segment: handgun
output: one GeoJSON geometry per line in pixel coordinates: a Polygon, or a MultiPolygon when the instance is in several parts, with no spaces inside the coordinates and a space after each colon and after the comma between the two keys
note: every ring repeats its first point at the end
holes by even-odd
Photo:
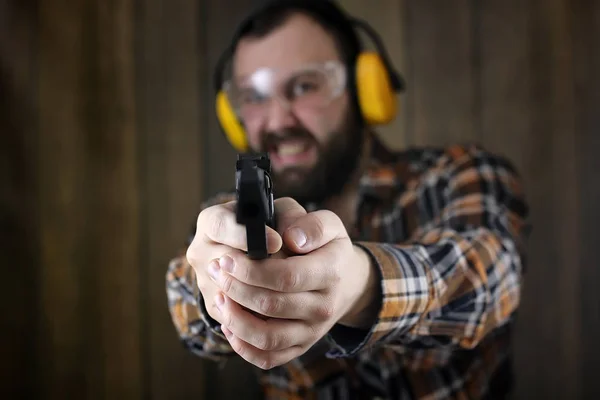
{"type": "Polygon", "coordinates": [[[271,177],[271,164],[268,154],[258,153],[260,154],[239,154],[236,163],[236,219],[238,224],[245,225],[246,229],[248,254],[249,258],[256,260],[268,258],[266,226],[276,229],[276,220],[274,206],[273,185],[271,177]]]}

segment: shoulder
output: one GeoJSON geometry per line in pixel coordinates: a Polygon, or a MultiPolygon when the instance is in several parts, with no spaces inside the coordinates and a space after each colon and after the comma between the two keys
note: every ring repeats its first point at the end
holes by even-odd
{"type": "Polygon", "coordinates": [[[486,199],[509,205],[522,214],[526,214],[527,205],[524,185],[521,177],[517,169],[509,157],[492,151],[479,144],[456,144],[435,148],[423,148],[418,151],[420,157],[414,158],[421,169],[419,182],[418,186],[426,192],[441,191],[448,199],[468,198],[474,201],[478,199],[486,199]]]}
{"type": "Polygon", "coordinates": [[[520,180],[519,172],[508,156],[491,151],[478,143],[458,143],[444,146],[430,146],[412,147],[402,151],[394,152],[395,158],[399,164],[406,164],[408,168],[414,175],[423,179],[442,178],[447,180],[454,179],[465,173],[489,175],[494,174],[500,174],[507,178],[520,180]]]}
{"type": "MultiPolygon", "coordinates": [[[[474,143],[460,143],[443,146],[429,146],[411,147],[401,151],[393,152],[392,163],[388,165],[389,176],[387,183],[380,180],[378,189],[381,193],[380,186],[386,186],[399,196],[410,197],[428,196],[432,195],[446,197],[476,193],[502,197],[507,196],[519,198],[524,197],[524,190],[522,180],[516,168],[509,158],[504,155],[491,151],[480,144],[474,143]]],[[[369,183],[378,183],[373,179],[369,179],[369,183]]]]}

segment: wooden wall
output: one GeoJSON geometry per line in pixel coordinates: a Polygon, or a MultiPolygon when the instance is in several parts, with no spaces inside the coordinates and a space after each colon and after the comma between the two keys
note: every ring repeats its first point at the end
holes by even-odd
{"type": "MultiPolygon", "coordinates": [[[[241,387],[256,390],[242,361],[227,367],[227,377],[211,364],[190,355],[179,345],[166,308],[164,276],[167,261],[183,242],[202,198],[231,185],[234,154],[218,130],[212,107],[211,71],[235,24],[257,1],[123,0],[119,1],[9,0],[0,3],[0,228],[4,281],[1,397],[121,399],[235,398],[241,387]]],[[[594,251],[600,239],[596,225],[600,219],[600,182],[598,178],[600,143],[600,77],[600,2],[589,0],[488,0],[484,1],[386,0],[342,0],[345,7],[375,24],[407,80],[408,90],[402,97],[401,119],[381,131],[385,141],[395,147],[474,140],[510,157],[524,174],[533,220],[527,281],[515,344],[519,398],[577,399],[598,398],[600,382],[594,369],[600,367],[600,291],[600,266],[594,251]]]]}

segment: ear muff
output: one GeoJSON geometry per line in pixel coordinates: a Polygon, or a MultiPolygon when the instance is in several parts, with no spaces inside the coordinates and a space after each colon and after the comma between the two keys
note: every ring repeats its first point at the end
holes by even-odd
{"type": "Polygon", "coordinates": [[[240,122],[229,101],[226,94],[222,91],[219,91],[216,98],[216,111],[217,117],[224,132],[226,137],[232,146],[239,152],[246,152],[249,147],[245,130],[240,122]]]}
{"type": "Polygon", "coordinates": [[[362,52],[358,57],[356,65],[356,84],[357,96],[361,112],[365,121],[369,125],[378,125],[387,124],[394,120],[397,114],[397,100],[396,91],[390,79],[389,73],[384,62],[379,54],[374,52],[362,52]]]}

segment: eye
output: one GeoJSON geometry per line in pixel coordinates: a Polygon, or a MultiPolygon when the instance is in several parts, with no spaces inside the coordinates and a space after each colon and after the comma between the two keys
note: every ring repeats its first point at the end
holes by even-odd
{"type": "Polygon", "coordinates": [[[323,85],[323,78],[314,73],[310,73],[297,76],[290,80],[289,85],[288,83],[287,93],[290,98],[294,98],[311,94],[317,92],[321,90],[323,85]]]}
{"type": "Polygon", "coordinates": [[[299,81],[294,84],[293,89],[293,93],[294,97],[302,96],[303,95],[307,93],[313,92],[318,90],[318,86],[315,82],[304,80],[303,81],[299,81]]]}
{"type": "Polygon", "coordinates": [[[239,96],[239,100],[240,104],[259,104],[265,101],[267,97],[259,92],[255,90],[247,89],[249,90],[244,90],[239,96]]]}

